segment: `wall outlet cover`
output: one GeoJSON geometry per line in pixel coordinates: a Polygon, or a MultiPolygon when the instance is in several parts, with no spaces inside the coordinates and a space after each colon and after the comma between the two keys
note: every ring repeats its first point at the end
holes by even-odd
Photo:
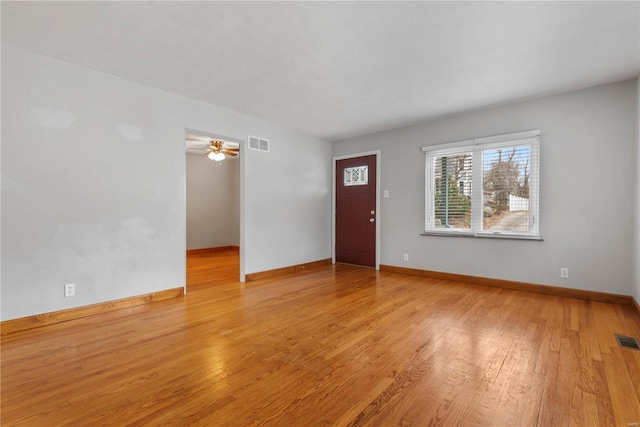
{"type": "Polygon", "coordinates": [[[75,294],[75,284],[71,283],[72,284],[65,284],[64,289],[64,296],[67,297],[74,296],[75,294]]]}

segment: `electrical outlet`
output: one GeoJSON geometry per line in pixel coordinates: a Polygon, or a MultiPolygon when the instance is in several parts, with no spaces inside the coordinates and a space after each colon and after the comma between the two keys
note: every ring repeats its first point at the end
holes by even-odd
{"type": "Polygon", "coordinates": [[[74,296],[75,294],[75,284],[71,283],[72,284],[65,284],[64,289],[64,296],[67,297],[74,296]]]}
{"type": "Polygon", "coordinates": [[[409,261],[409,254],[407,253],[405,253],[403,259],[404,257],[404,261],[407,262],[409,261]]]}
{"type": "Polygon", "coordinates": [[[560,273],[561,278],[568,278],[569,276],[569,269],[565,267],[562,267],[560,273]]]}

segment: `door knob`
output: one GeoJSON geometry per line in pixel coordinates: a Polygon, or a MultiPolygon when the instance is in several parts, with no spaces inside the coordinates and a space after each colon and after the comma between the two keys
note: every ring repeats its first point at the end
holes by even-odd
{"type": "Polygon", "coordinates": [[[368,220],[372,223],[376,221],[375,220],[374,218],[370,218],[370,220],[368,220]]]}

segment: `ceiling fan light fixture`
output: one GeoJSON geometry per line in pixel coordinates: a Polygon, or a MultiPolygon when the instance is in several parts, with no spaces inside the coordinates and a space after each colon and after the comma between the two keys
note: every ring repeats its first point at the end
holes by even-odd
{"type": "Polygon", "coordinates": [[[223,153],[219,152],[217,153],[211,153],[209,156],[209,158],[215,161],[221,161],[225,159],[225,155],[223,153]]]}
{"type": "Polygon", "coordinates": [[[209,159],[214,160],[215,160],[216,153],[212,152],[210,152],[207,156],[209,159]]]}

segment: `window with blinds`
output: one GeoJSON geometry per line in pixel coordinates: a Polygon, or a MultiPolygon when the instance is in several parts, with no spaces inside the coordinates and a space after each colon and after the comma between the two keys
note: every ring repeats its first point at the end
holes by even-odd
{"type": "Polygon", "coordinates": [[[457,234],[484,237],[510,237],[539,238],[539,130],[424,147],[426,159],[425,174],[425,232],[437,234],[457,234]]]}
{"type": "Polygon", "coordinates": [[[434,156],[432,161],[433,177],[433,211],[434,227],[440,229],[447,229],[452,228],[466,230],[471,230],[471,199],[472,181],[471,177],[472,167],[472,152],[462,152],[460,153],[449,153],[434,156]]]}

